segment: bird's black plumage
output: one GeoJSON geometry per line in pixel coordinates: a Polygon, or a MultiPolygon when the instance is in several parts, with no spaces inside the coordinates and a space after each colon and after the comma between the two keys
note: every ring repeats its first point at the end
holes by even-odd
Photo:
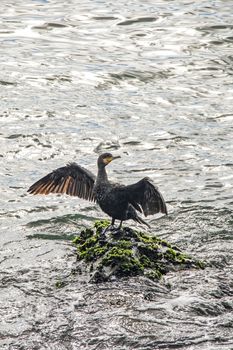
{"type": "Polygon", "coordinates": [[[119,158],[114,156],[110,153],[104,153],[98,157],[98,172],[97,177],[89,171],[75,163],[70,163],[63,167],[57,169],[53,171],[33,184],[28,190],[29,193],[36,194],[63,193],[92,201],[96,201],[102,210],[112,218],[112,226],[116,220],[120,220],[120,228],[123,221],[131,219],[137,222],[145,224],[149,226],[142,218],[138,216],[137,211],[144,214],[146,216],[155,214],[161,212],[167,215],[167,210],[165,202],[160,192],[152,183],[150,179],[146,177],[134,184],[126,186],[110,182],[108,179],[105,167],[114,159],[119,158]]]}

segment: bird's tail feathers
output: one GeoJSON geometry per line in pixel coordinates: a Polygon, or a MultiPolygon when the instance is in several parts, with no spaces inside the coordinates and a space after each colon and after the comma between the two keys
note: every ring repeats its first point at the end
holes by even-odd
{"type": "Polygon", "coordinates": [[[142,219],[142,218],[138,216],[133,219],[133,220],[141,224],[143,224],[147,226],[149,228],[151,228],[149,224],[142,219]]]}

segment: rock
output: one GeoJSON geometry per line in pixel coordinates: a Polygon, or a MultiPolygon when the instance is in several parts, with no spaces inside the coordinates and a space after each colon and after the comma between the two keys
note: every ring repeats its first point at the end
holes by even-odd
{"type": "Polygon", "coordinates": [[[143,275],[153,280],[158,280],[165,274],[170,271],[176,271],[181,269],[196,268],[203,268],[204,264],[182,252],[175,246],[155,236],[126,227],[120,229],[106,230],[109,224],[109,221],[96,221],[93,228],[89,228],[82,231],[73,241],[77,249],[77,267],[78,271],[89,275],[89,281],[97,283],[116,279],[124,277],[143,275]]]}

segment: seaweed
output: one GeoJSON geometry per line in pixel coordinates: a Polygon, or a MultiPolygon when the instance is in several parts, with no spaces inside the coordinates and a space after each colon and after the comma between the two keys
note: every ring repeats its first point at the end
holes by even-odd
{"type": "Polygon", "coordinates": [[[204,268],[204,263],[191,257],[183,252],[177,247],[164,240],[152,235],[126,227],[120,229],[107,229],[110,222],[106,221],[96,221],[93,227],[83,230],[73,241],[77,251],[77,260],[79,272],[82,268],[89,273],[89,281],[98,283],[124,277],[128,278],[132,276],[144,276],[155,281],[160,279],[165,274],[170,271],[176,271],[181,269],[196,268],[204,268]]]}

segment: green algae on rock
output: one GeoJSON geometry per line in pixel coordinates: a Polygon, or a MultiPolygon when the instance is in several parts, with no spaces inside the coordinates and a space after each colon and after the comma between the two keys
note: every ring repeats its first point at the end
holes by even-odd
{"type": "Polygon", "coordinates": [[[198,268],[203,268],[203,264],[199,261],[194,259],[183,253],[176,247],[157,237],[126,227],[120,230],[108,230],[105,234],[104,231],[109,224],[109,221],[96,221],[93,228],[83,230],[73,241],[77,249],[77,253],[78,269],[89,274],[91,282],[101,282],[123,277],[128,277],[132,276],[143,275],[153,280],[157,280],[170,271],[174,271],[193,267],[198,268]]]}

